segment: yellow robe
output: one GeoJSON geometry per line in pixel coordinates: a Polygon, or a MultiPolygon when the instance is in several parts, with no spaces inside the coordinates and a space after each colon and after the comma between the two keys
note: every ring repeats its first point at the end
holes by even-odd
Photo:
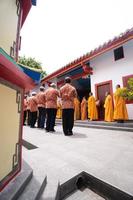
{"type": "Polygon", "coordinates": [[[119,96],[119,94],[120,88],[118,88],[114,94],[114,101],[115,105],[114,106],[114,120],[128,120],[128,115],[126,107],[125,99],[123,97],[119,96]]]}
{"type": "Polygon", "coordinates": [[[98,114],[95,100],[94,96],[90,96],[88,99],[88,118],[91,120],[97,120],[98,118],[98,114]]]}
{"type": "Polygon", "coordinates": [[[58,101],[57,104],[57,112],[56,117],[57,119],[61,119],[62,117],[62,108],[60,103],[58,101]]]}
{"type": "Polygon", "coordinates": [[[86,120],[87,118],[87,102],[85,98],[84,97],[81,103],[81,120],[86,120]]]}
{"type": "Polygon", "coordinates": [[[113,120],[113,104],[111,95],[108,95],[105,100],[104,106],[105,110],[105,113],[104,120],[108,122],[112,122],[113,120]]]}
{"type": "Polygon", "coordinates": [[[74,119],[76,120],[80,119],[80,100],[79,102],[78,98],[74,98],[74,119]]]}

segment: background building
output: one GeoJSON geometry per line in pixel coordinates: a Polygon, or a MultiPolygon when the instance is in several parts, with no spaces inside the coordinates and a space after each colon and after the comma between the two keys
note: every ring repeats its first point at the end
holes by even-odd
{"type": "MultiPolygon", "coordinates": [[[[46,86],[51,82],[56,82],[59,88],[64,82],[64,77],[69,76],[73,79],[72,83],[76,88],[78,92],[80,99],[84,96],[88,97],[89,92],[92,91],[96,98],[100,100],[99,118],[100,120],[104,119],[104,110],[103,106],[105,98],[105,92],[108,91],[112,96],[115,89],[116,85],[120,83],[121,87],[126,86],[129,78],[133,77],[133,58],[132,54],[133,50],[133,29],[131,29],[122,34],[116,37],[99,47],[77,59],[44,78],[42,81],[46,86]]],[[[127,106],[129,117],[129,119],[133,119],[133,102],[129,101],[131,102],[127,102],[127,106]]]]}

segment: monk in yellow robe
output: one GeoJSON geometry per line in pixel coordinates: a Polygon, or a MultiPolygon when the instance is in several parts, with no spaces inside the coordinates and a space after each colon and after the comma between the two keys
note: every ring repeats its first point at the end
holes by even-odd
{"type": "Polygon", "coordinates": [[[83,97],[81,104],[81,120],[86,120],[87,118],[87,102],[85,97],[83,97]]]}
{"type": "Polygon", "coordinates": [[[62,117],[62,108],[60,100],[57,100],[57,112],[56,117],[57,119],[61,119],[62,117]]]}
{"type": "Polygon", "coordinates": [[[80,118],[80,102],[78,98],[74,98],[74,118],[75,120],[79,120],[80,118]]]}
{"type": "Polygon", "coordinates": [[[113,105],[112,96],[108,93],[110,92],[106,92],[105,95],[106,97],[104,105],[105,111],[105,113],[104,120],[108,122],[112,122],[113,120],[113,105]]]}
{"type": "Polygon", "coordinates": [[[120,123],[124,122],[124,120],[128,120],[128,115],[126,106],[125,99],[124,97],[120,96],[120,89],[121,91],[120,85],[117,85],[116,88],[116,90],[114,94],[114,120],[115,120],[120,123]]]}
{"type": "Polygon", "coordinates": [[[92,121],[93,120],[97,120],[98,118],[98,114],[97,110],[95,97],[94,97],[92,92],[89,93],[88,104],[88,118],[92,121]]]}

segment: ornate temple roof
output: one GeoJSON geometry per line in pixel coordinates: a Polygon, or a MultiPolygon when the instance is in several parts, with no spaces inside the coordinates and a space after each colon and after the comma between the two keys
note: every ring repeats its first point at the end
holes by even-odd
{"type": "Polygon", "coordinates": [[[78,66],[83,64],[81,63],[85,63],[90,60],[97,56],[102,54],[114,48],[116,48],[126,42],[132,39],[133,39],[133,28],[127,30],[123,33],[122,33],[118,36],[113,38],[113,39],[106,42],[102,45],[99,46],[93,50],[76,59],[68,64],[59,69],[47,76],[43,79],[42,78],[42,82],[48,81],[49,80],[60,75],[61,74],[66,72],[77,67],[78,66]]]}

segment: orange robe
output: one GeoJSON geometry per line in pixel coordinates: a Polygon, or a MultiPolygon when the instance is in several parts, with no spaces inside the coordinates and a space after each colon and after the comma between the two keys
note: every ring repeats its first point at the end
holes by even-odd
{"type": "Polygon", "coordinates": [[[88,99],[88,118],[91,120],[97,120],[98,118],[98,114],[97,110],[96,103],[94,96],[90,96],[88,99]]]}
{"type": "Polygon", "coordinates": [[[83,98],[81,104],[81,120],[86,120],[87,118],[87,102],[85,98],[83,98]]]}
{"type": "Polygon", "coordinates": [[[108,95],[105,100],[104,106],[105,110],[105,113],[104,120],[108,122],[112,122],[113,120],[113,104],[111,95],[108,95]]]}
{"type": "Polygon", "coordinates": [[[118,88],[114,94],[114,104],[115,102],[114,111],[114,120],[128,120],[128,115],[126,106],[125,99],[121,96],[119,96],[119,94],[120,88],[118,88]]]}
{"type": "Polygon", "coordinates": [[[62,108],[61,103],[57,101],[57,112],[56,117],[57,119],[61,119],[62,117],[62,108]]]}
{"type": "Polygon", "coordinates": [[[74,119],[76,120],[80,119],[80,100],[79,102],[78,98],[74,98],[74,119]]]}

